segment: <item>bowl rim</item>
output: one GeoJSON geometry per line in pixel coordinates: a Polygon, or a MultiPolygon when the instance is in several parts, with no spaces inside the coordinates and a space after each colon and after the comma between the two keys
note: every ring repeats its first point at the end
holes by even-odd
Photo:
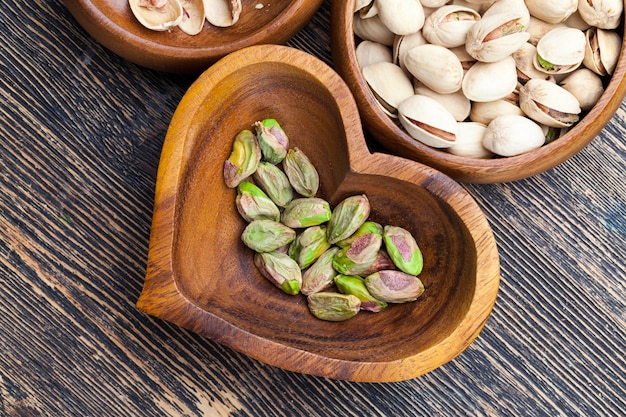
{"type": "Polygon", "coordinates": [[[287,46],[261,45],[246,48],[228,55],[203,73],[184,96],[174,115],[165,140],[157,177],[157,185],[169,176],[176,175],[176,182],[166,189],[157,186],[146,276],[143,289],[137,303],[139,310],[182,326],[263,362],[287,370],[331,378],[365,382],[387,382],[404,380],[416,377],[447,363],[466,349],[482,330],[495,304],[500,278],[499,256],[493,233],[483,213],[469,193],[449,177],[431,168],[413,161],[390,155],[369,153],[362,132],[356,104],[345,82],[328,66],[318,59],[304,52],[287,46]],[[184,165],[184,147],[189,135],[188,127],[196,112],[188,109],[199,109],[214,85],[229,74],[233,69],[265,62],[274,62],[294,66],[295,56],[307,63],[296,65],[296,69],[317,80],[329,88],[329,93],[337,103],[346,132],[354,139],[348,141],[350,166],[354,172],[390,176],[385,167],[393,166],[395,178],[414,182],[450,206],[466,226],[475,246],[476,256],[476,280],[475,289],[466,313],[455,330],[436,344],[413,356],[388,362],[357,362],[331,358],[285,345],[247,332],[204,310],[185,297],[177,287],[173,264],[174,240],[174,228],[176,224],[176,202],[180,186],[178,176],[184,165]],[[373,168],[370,162],[374,158],[382,158],[386,163],[373,168]]]}
{"type": "Polygon", "coordinates": [[[493,183],[514,181],[536,175],[552,168],[568,159],[589,144],[612,118],[626,95],[626,42],[624,42],[626,22],[622,22],[622,45],[617,65],[604,92],[598,101],[582,120],[559,139],[530,152],[512,157],[487,159],[477,159],[454,155],[428,146],[412,138],[394,123],[379,107],[373,94],[369,89],[358,67],[355,48],[356,44],[353,25],[353,11],[356,0],[347,0],[343,2],[333,2],[331,16],[333,62],[337,70],[347,83],[354,95],[359,107],[365,128],[377,142],[392,152],[433,167],[459,181],[471,183],[493,183]]]}

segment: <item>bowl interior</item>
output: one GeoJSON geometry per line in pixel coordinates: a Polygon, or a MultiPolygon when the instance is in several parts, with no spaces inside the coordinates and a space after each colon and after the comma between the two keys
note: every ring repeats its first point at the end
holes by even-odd
{"type": "MultiPolygon", "coordinates": [[[[449,199],[429,189],[423,183],[436,184],[446,189],[454,182],[444,176],[433,177],[431,169],[412,162],[383,155],[371,155],[367,149],[358,123],[358,112],[344,84],[339,95],[315,75],[318,70],[307,61],[292,66],[287,56],[282,62],[265,61],[242,64],[234,57],[227,62],[238,67],[222,71],[219,63],[201,77],[191,88],[177,110],[167,136],[160,168],[146,285],[138,303],[141,309],[189,328],[266,362],[292,370],[330,376],[352,378],[327,369],[330,364],[345,361],[356,363],[392,363],[419,355],[448,337],[460,328],[476,300],[477,282],[483,279],[477,260],[484,250],[468,226],[468,217],[461,217],[449,199]],[[369,218],[380,223],[402,226],[415,236],[423,252],[425,268],[420,276],[425,285],[425,293],[416,302],[391,306],[379,313],[362,312],[352,319],[337,323],[322,321],[309,314],[305,297],[286,295],[260,274],[253,263],[253,253],[239,238],[246,224],[235,208],[235,190],[225,187],[223,179],[223,164],[230,154],[234,136],[243,129],[250,129],[253,122],[268,117],[276,118],[289,136],[291,144],[303,150],[319,171],[321,184],[318,196],[329,201],[333,207],[347,196],[366,193],[373,209],[369,218]],[[158,301],[150,300],[158,276],[172,281],[180,297],[168,307],[162,292],[158,301]],[[314,358],[316,363],[304,366],[299,353],[314,358]],[[395,174],[390,164],[395,161],[403,174],[395,174]],[[381,165],[380,170],[366,168],[381,165]]],[[[473,330],[481,329],[495,299],[497,280],[487,285],[489,294],[472,321],[473,330]]],[[[474,338],[479,330],[446,351],[446,361],[455,356],[474,338]]],[[[489,257],[497,253],[490,232],[487,241],[489,257]]],[[[452,189],[463,201],[463,190],[455,184],[452,189]]],[[[440,365],[426,362],[422,365],[428,370],[440,365]]],[[[491,281],[494,269],[491,265],[487,274],[491,281]]],[[[266,50],[259,46],[247,50],[266,50]]],[[[415,376],[415,369],[405,375],[415,376]]],[[[277,47],[282,52],[291,48],[277,47]]]]}
{"type": "MultiPolygon", "coordinates": [[[[355,37],[353,25],[353,13],[355,0],[347,0],[343,2],[333,2],[331,18],[333,30],[332,34],[333,58],[335,66],[348,85],[354,95],[362,117],[364,127],[381,146],[388,152],[423,163],[445,173],[458,181],[478,183],[492,183],[512,181],[538,174],[561,163],[579,151],[592,140],[612,117],[626,94],[626,43],[623,42],[620,57],[613,75],[606,82],[605,91],[597,103],[578,123],[559,139],[540,148],[518,156],[487,159],[478,159],[458,156],[441,150],[429,147],[414,139],[392,119],[383,112],[363,77],[357,62],[355,49],[358,41],[355,37]]],[[[621,26],[617,29],[618,33],[625,34],[623,21],[621,26]]]]}

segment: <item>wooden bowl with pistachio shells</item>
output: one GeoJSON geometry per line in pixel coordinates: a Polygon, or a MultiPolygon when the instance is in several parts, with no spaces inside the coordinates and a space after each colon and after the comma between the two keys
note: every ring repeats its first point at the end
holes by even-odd
{"type": "Polygon", "coordinates": [[[248,46],[259,44],[283,44],[307,23],[322,4],[322,0],[290,0],[254,1],[242,0],[242,9],[237,22],[229,27],[217,27],[205,22],[201,32],[195,35],[190,35],[175,27],[162,31],[155,31],[142,26],[132,12],[128,0],[66,0],[65,4],[78,22],[86,31],[105,47],[122,57],[141,66],[165,72],[198,74],[220,58],[229,53],[248,46]]]}
{"type": "MultiPolygon", "coordinates": [[[[335,69],[343,78],[352,92],[358,105],[365,130],[388,152],[428,165],[447,174],[458,181],[476,183],[494,183],[512,181],[535,175],[552,168],[574,155],[593,140],[614,114],[626,94],[626,55],[624,51],[626,43],[622,42],[616,66],[612,76],[604,76],[604,91],[593,107],[589,110],[581,113],[581,119],[561,137],[529,152],[515,156],[481,159],[458,156],[441,149],[428,146],[412,137],[397,121],[385,114],[364,78],[362,71],[358,64],[355,49],[361,39],[355,36],[354,25],[354,12],[356,0],[347,0],[343,2],[333,2],[331,13],[332,49],[335,69]]],[[[623,21],[616,30],[620,37],[624,39],[624,25],[623,21]]]]}
{"type": "Polygon", "coordinates": [[[138,309],[191,330],[263,362],[291,371],[345,380],[381,382],[411,379],[436,368],[457,356],[479,335],[494,305],[499,285],[499,256],[490,226],[474,200],[458,183],[434,169],[400,157],[369,152],[362,133],[358,109],[346,84],[331,68],[313,56],[286,46],[253,46],[230,54],[205,71],[185,94],[174,115],[165,139],[157,179],[154,211],[145,284],[137,303],[138,309]],[[416,302],[392,305],[378,314],[364,311],[344,322],[330,322],[317,319],[309,312],[305,295],[286,295],[262,276],[253,263],[253,252],[242,243],[241,234],[247,224],[235,207],[236,190],[225,185],[222,169],[232,150],[233,138],[244,129],[250,129],[255,121],[275,117],[290,139],[290,147],[298,147],[306,154],[320,174],[319,196],[334,206],[350,195],[365,194],[372,205],[369,220],[403,227],[415,236],[423,254],[424,268],[420,276],[426,290],[416,302]]]}

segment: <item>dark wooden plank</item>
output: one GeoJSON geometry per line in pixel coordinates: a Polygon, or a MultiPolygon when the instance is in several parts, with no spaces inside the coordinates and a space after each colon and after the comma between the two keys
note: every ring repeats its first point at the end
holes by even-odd
{"type": "MultiPolygon", "coordinates": [[[[625,374],[625,311],[626,157],[626,114],[624,105],[600,136],[575,157],[543,175],[509,184],[465,185],[484,210],[494,230],[501,256],[502,270],[501,291],[494,312],[477,341],[454,361],[418,379],[393,384],[355,384],[290,373],[261,363],[183,329],[139,313],[134,305],[143,284],[156,172],[162,143],[172,112],[194,78],[160,73],[137,67],[108,52],[89,37],[58,2],[8,0],[0,10],[0,250],[0,415],[163,416],[316,416],[335,415],[358,416],[495,416],[512,415],[617,416],[626,409],[625,374]]],[[[311,23],[288,44],[314,54],[330,64],[329,19],[331,0],[326,1],[311,23]]]]}

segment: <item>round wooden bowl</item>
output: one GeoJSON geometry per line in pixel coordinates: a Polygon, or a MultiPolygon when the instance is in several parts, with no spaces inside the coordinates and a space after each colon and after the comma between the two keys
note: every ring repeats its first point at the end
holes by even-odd
{"type": "MultiPolygon", "coordinates": [[[[444,151],[429,147],[414,139],[381,110],[375,98],[364,79],[358,65],[355,51],[356,43],[353,26],[353,13],[355,0],[333,1],[331,13],[332,47],[334,67],[346,82],[354,95],[359,108],[365,130],[390,153],[414,160],[435,168],[462,182],[483,183],[494,183],[512,181],[532,176],[552,168],[577,153],[595,137],[613,116],[626,94],[626,56],[624,52],[626,41],[623,45],[618,64],[603,94],[595,106],[571,129],[563,136],[555,141],[528,153],[512,157],[488,159],[477,159],[457,156],[444,151]]],[[[620,31],[625,29],[622,23],[620,31]]]]}
{"type": "Polygon", "coordinates": [[[266,45],[250,47],[226,56],[202,74],[184,96],[175,113],[165,139],[158,174],[146,280],[136,306],[143,311],[189,329],[264,362],[288,370],[331,378],[359,381],[396,381],[416,377],[451,360],[466,348],[480,332],[494,304],[499,284],[499,257],[491,229],[476,202],[458,183],[434,169],[396,156],[370,153],[366,147],[356,104],[344,81],[329,67],[312,55],[284,46],[266,45]],[[270,117],[276,118],[290,137],[290,146],[302,149],[319,171],[321,185],[317,196],[328,200],[332,207],[347,196],[366,193],[372,206],[370,220],[404,227],[414,234],[422,250],[425,267],[420,276],[425,285],[425,292],[416,302],[393,305],[379,313],[363,312],[344,322],[319,321],[308,310],[305,296],[284,294],[259,273],[253,262],[253,252],[239,239],[246,223],[235,208],[236,190],[225,187],[222,168],[231,151],[234,136],[243,129],[250,129],[254,121],[270,117]]]}
{"type": "Polygon", "coordinates": [[[243,1],[240,19],[234,26],[226,28],[213,27],[206,22],[202,31],[197,35],[191,36],[176,28],[162,32],[150,30],[142,26],[132,13],[127,0],[66,0],[65,4],[78,22],[86,31],[105,47],[124,58],[139,65],[156,70],[174,73],[200,73],[217,60],[229,53],[248,46],[259,44],[281,44],[287,41],[309,21],[321,5],[324,0],[301,0],[243,1]],[[264,4],[264,8],[256,9],[256,4],[264,4]]]}

